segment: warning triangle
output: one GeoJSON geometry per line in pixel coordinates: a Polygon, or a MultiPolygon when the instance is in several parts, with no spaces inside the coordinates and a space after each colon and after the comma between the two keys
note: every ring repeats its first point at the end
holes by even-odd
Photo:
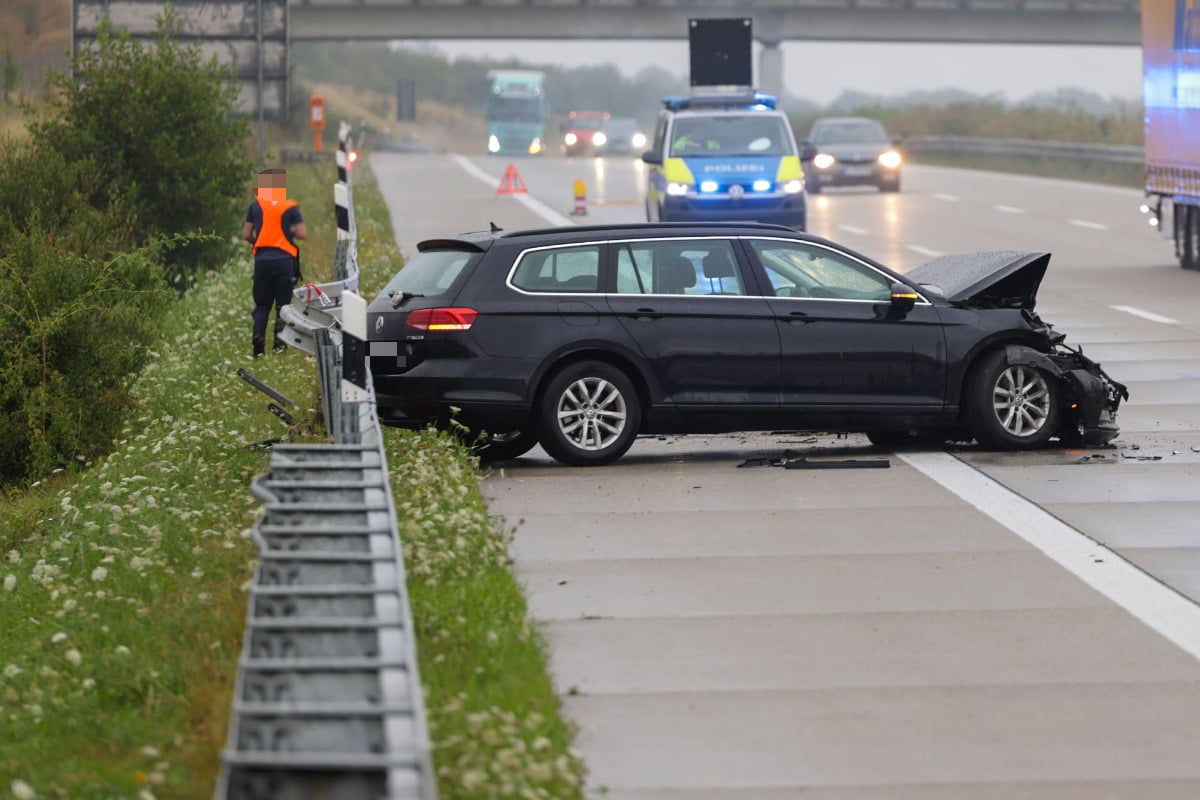
{"type": "Polygon", "coordinates": [[[500,183],[496,193],[497,195],[527,193],[526,187],[522,179],[513,164],[509,164],[500,183]]]}

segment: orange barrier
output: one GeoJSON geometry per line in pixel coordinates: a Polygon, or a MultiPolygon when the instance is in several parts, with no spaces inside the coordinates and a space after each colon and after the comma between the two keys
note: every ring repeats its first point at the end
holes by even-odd
{"type": "Polygon", "coordinates": [[[574,208],[571,213],[572,216],[576,216],[587,215],[587,195],[586,183],[581,179],[575,179],[573,184],[574,198],[574,208]]]}

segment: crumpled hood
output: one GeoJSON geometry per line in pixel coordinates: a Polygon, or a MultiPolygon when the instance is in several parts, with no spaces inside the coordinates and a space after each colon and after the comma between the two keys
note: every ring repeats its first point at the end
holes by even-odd
{"type": "Polygon", "coordinates": [[[1011,251],[981,251],[939,257],[908,272],[905,276],[923,288],[954,303],[973,307],[994,308],[1034,308],[1038,289],[1049,263],[1051,253],[1011,251]]]}

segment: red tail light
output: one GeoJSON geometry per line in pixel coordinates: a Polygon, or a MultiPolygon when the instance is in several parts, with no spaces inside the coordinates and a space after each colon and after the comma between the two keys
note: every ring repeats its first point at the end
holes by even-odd
{"type": "Polygon", "coordinates": [[[426,331],[462,331],[469,330],[478,315],[476,310],[469,308],[436,308],[434,309],[421,309],[410,312],[406,321],[407,326],[426,331]]]}

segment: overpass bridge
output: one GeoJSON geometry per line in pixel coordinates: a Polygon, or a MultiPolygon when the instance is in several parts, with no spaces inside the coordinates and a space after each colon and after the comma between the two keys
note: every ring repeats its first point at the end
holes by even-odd
{"type": "Polygon", "coordinates": [[[791,40],[1099,45],[1140,45],[1140,0],[289,0],[290,35],[293,40],[336,39],[394,39],[657,40],[686,38],[689,17],[751,17],[757,39],[768,45],[791,40]]]}
{"type": "Polygon", "coordinates": [[[571,40],[663,40],[687,38],[689,17],[750,17],[759,44],[758,83],[764,90],[777,93],[783,88],[783,58],[779,43],[794,40],[1082,45],[1140,45],[1140,5],[1138,0],[289,0],[289,33],[291,40],[367,39],[406,40],[466,39],[571,40]]]}

